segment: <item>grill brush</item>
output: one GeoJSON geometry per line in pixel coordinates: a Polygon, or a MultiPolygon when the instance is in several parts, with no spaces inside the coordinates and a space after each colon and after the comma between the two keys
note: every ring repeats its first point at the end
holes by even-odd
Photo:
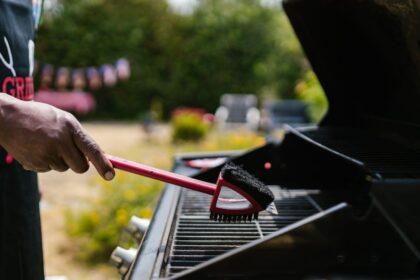
{"type": "Polygon", "coordinates": [[[115,168],[147,177],[168,183],[208,194],[213,196],[210,208],[210,219],[217,221],[231,222],[250,221],[254,219],[258,219],[259,212],[265,210],[274,214],[278,214],[273,203],[274,199],[274,195],[268,187],[259,180],[240,167],[231,163],[226,164],[223,168],[219,176],[216,184],[213,184],[171,172],[130,161],[112,156],[108,156],[108,158],[115,168]]]}

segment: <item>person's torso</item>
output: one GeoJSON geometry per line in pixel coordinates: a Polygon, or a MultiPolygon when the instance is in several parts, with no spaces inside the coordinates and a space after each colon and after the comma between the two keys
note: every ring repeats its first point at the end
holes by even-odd
{"type": "MultiPolygon", "coordinates": [[[[34,95],[34,90],[32,74],[34,66],[34,48],[35,22],[39,19],[40,7],[40,0],[34,0],[34,4],[31,0],[0,0],[0,94],[8,94],[19,99],[28,101],[33,99],[34,95]],[[37,9],[32,9],[32,4],[37,9]]],[[[4,149],[0,146],[0,167],[4,167],[13,168],[12,162],[4,149]]],[[[15,165],[15,168],[20,167],[15,165]]]]}
{"type": "MultiPolygon", "coordinates": [[[[39,192],[36,173],[27,171],[16,161],[5,160],[11,156],[6,157],[6,151],[0,146],[0,279],[39,280],[45,279],[43,269],[42,242],[40,226],[39,203],[39,192]]],[[[23,100],[33,100],[33,83],[32,78],[34,43],[34,20],[31,0],[0,0],[0,94],[8,94],[23,100]]],[[[8,133],[8,131],[0,131],[0,133],[8,133]]]]}
{"type": "Polygon", "coordinates": [[[34,90],[32,74],[34,67],[34,35],[35,31],[34,24],[34,19],[32,7],[32,0],[0,0],[0,92],[8,94],[22,100],[32,100],[34,95],[34,90]]]}

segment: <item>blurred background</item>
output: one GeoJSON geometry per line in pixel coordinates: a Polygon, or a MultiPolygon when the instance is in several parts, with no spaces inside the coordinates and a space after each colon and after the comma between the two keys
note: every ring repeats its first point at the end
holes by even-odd
{"type": "MultiPolygon", "coordinates": [[[[311,69],[281,7],[281,0],[46,0],[41,24],[38,30],[36,53],[37,65],[35,75],[37,91],[36,99],[72,112],[81,120],[85,128],[108,153],[167,169],[171,168],[172,157],[175,153],[247,149],[263,145],[267,139],[281,139],[284,124],[303,125],[318,123],[327,110],[328,105],[318,81],[311,69]]],[[[101,180],[91,169],[87,174],[77,175],[70,172],[40,174],[46,275],[65,276],[57,279],[118,279],[118,273],[108,265],[109,254],[119,242],[131,242],[121,234],[131,215],[151,218],[163,184],[118,172],[115,180],[109,183],[101,180]]]]}

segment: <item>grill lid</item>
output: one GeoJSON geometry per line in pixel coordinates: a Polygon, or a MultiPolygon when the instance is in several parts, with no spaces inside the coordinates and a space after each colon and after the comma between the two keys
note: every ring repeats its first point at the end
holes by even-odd
{"type": "Polygon", "coordinates": [[[330,109],[322,125],[341,125],[362,126],[366,124],[366,120],[388,120],[393,122],[420,125],[420,36],[420,0],[284,0],[284,7],[311,63],[328,97],[330,109]]]}

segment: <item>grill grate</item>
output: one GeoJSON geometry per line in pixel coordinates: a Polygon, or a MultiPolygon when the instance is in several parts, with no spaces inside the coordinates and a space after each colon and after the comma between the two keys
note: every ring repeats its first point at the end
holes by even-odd
{"type": "Polygon", "coordinates": [[[279,215],[274,216],[266,212],[260,213],[259,220],[251,223],[221,223],[209,220],[209,214],[208,210],[210,205],[211,196],[206,195],[188,190],[183,190],[178,210],[178,218],[175,222],[175,227],[172,240],[172,244],[169,247],[168,260],[164,277],[170,276],[195,266],[201,263],[252,241],[263,237],[286,226],[296,222],[316,213],[322,210],[309,195],[317,193],[315,191],[293,190],[284,190],[277,186],[270,186],[271,189],[275,195],[275,202],[279,215]]]}

